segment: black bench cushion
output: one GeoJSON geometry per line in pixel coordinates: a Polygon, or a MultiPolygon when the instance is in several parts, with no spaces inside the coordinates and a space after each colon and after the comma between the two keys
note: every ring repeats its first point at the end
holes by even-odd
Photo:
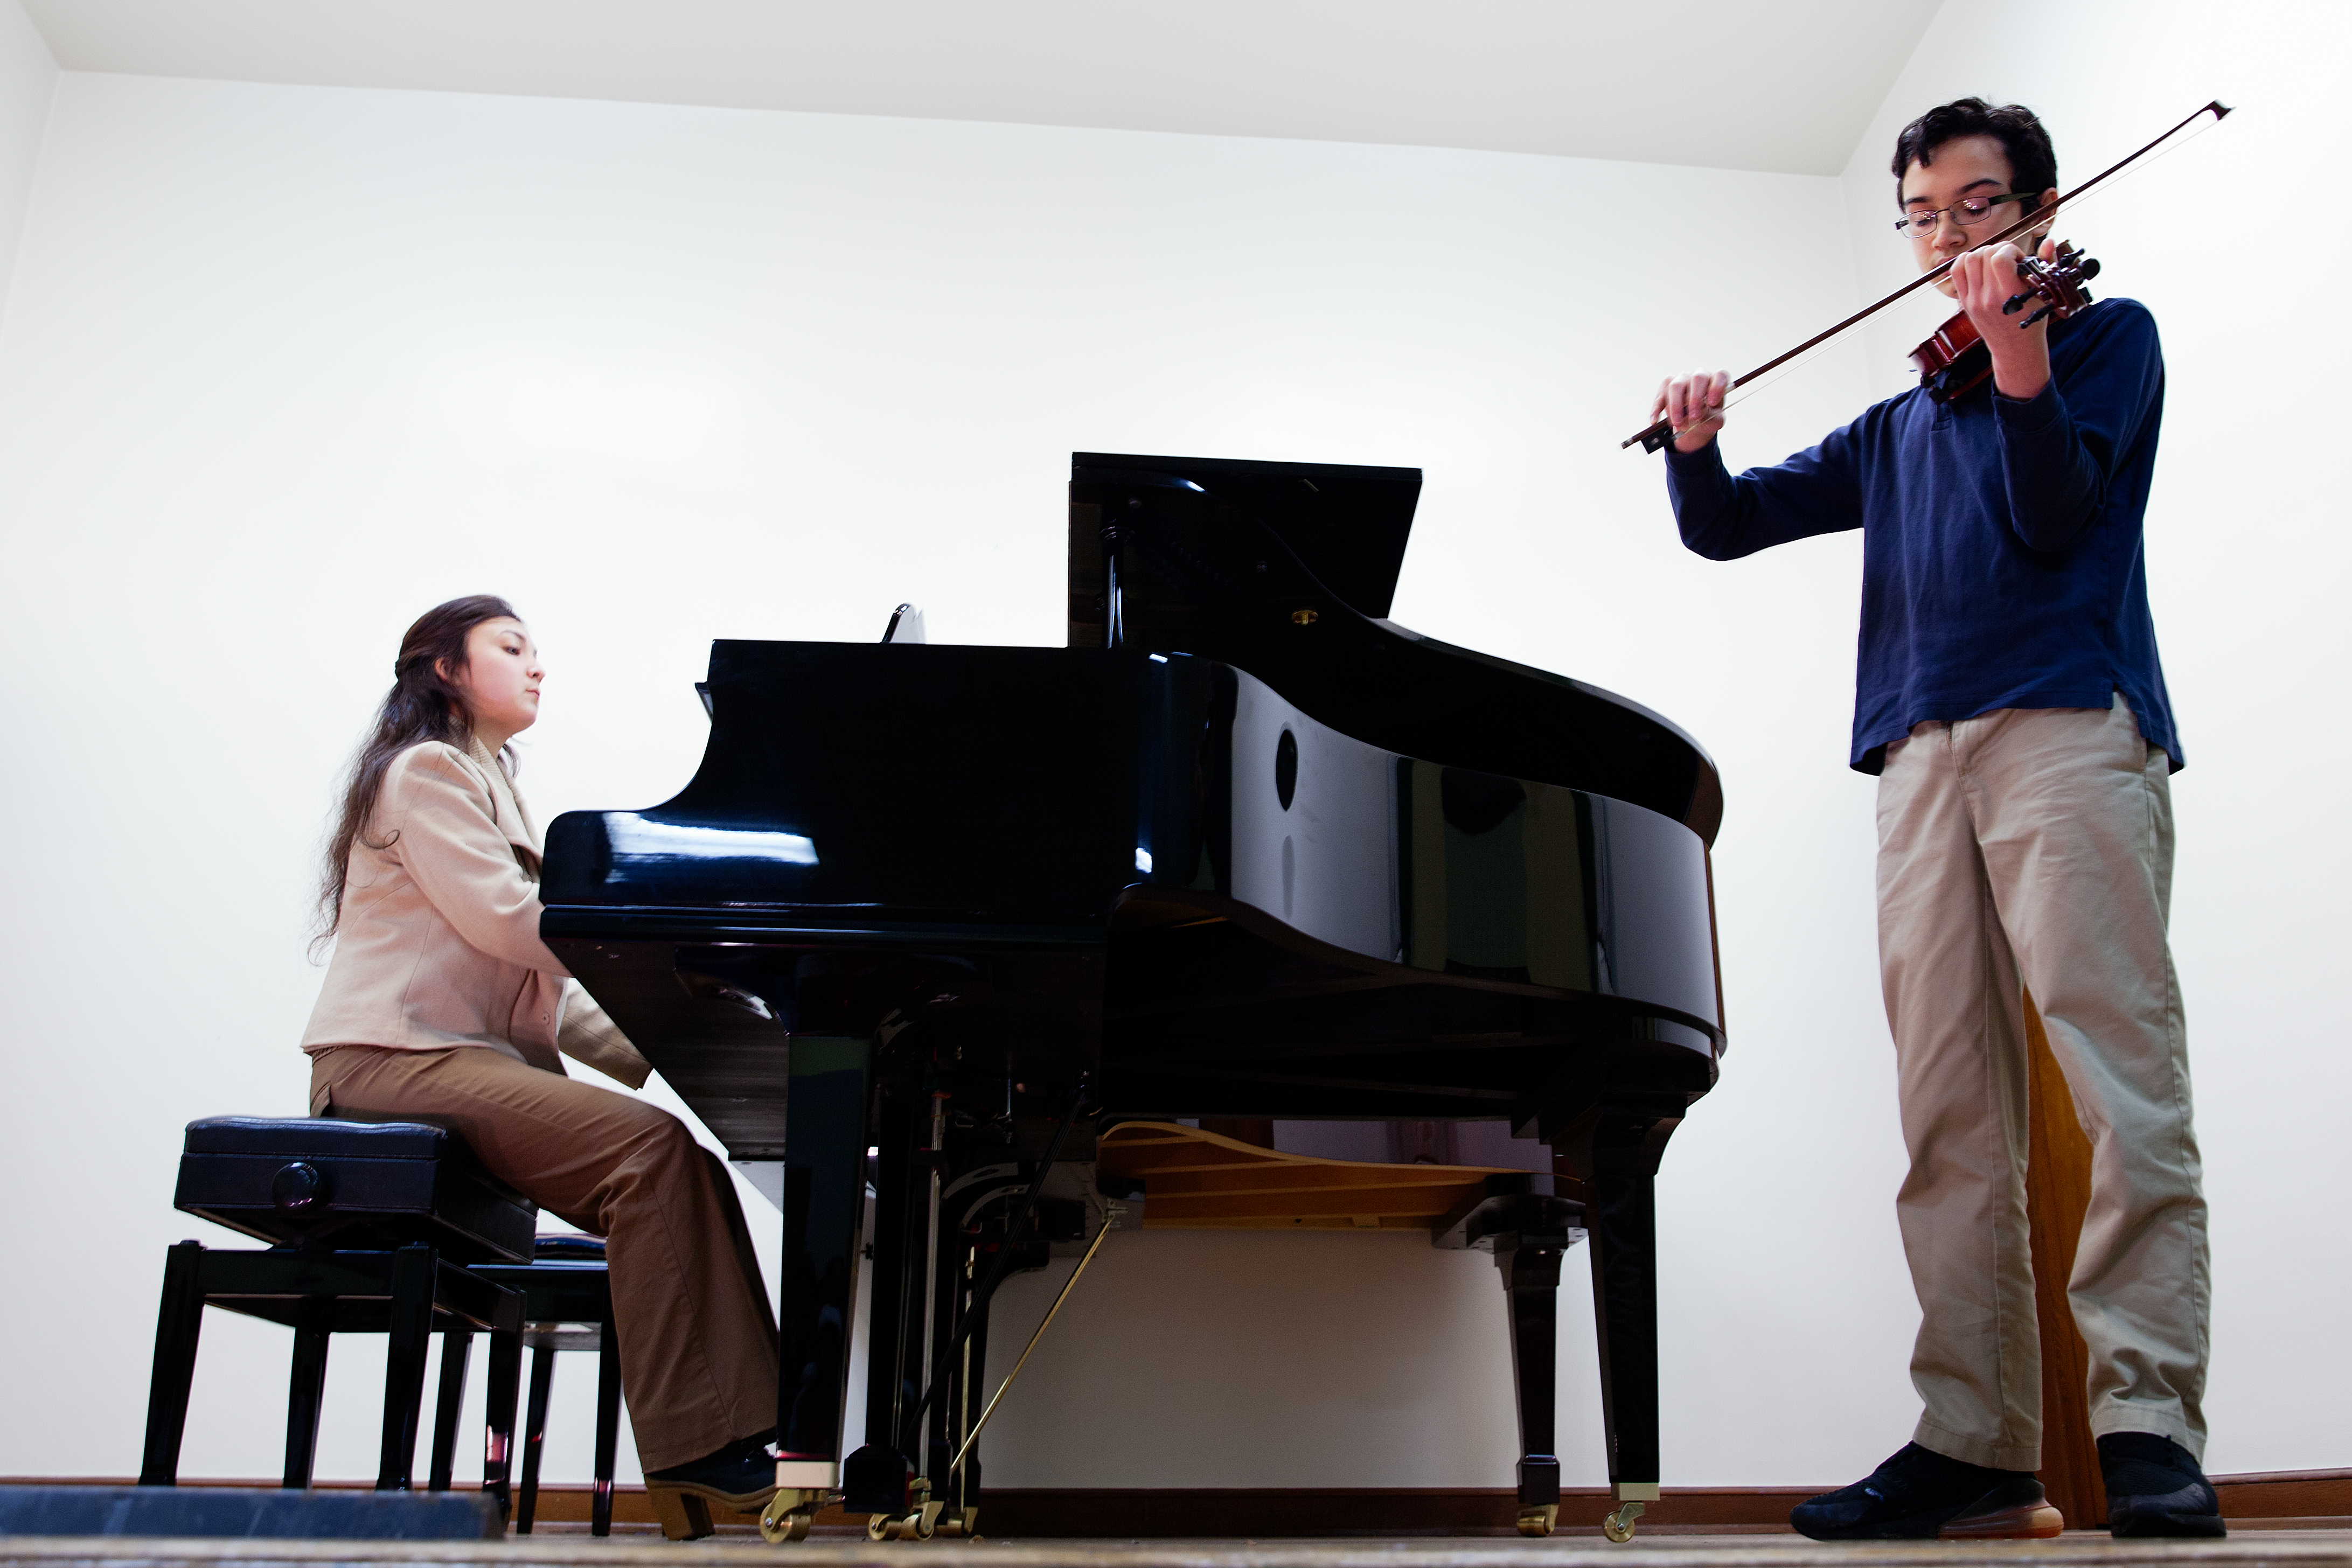
{"type": "Polygon", "coordinates": [[[375,1123],[321,1117],[279,1118],[222,1116],[195,1121],[186,1126],[184,1150],[188,1154],[245,1154],[281,1155],[289,1158],[347,1155],[380,1159],[441,1159],[458,1150],[462,1158],[470,1156],[462,1139],[444,1127],[428,1124],[395,1122],[375,1123]]]}
{"type": "Polygon", "coordinates": [[[373,1124],[333,1119],[215,1117],[188,1124],[174,1207],[251,1236],[279,1244],[376,1249],[425,1241],[457,1262],[519,1260],[531,1256],[536,1207],[488,1175],[457,1134],[436,1125],[411,1123],[373,1124]]]}

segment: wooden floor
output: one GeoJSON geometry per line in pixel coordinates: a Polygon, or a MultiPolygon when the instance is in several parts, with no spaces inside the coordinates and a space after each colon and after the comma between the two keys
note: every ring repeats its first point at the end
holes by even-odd
{"type": "Polygon", "coordinates": [[[1582,1535],[1536,1542],[1500,1537],[1384,1541],[1247,1541],[992,1540],[873,1544],[849,1534],[780,1547],[730,1533],[694,1543],[671,1543],[633,1532],[601,1541],[564,1531],[483,1543],[347,1542],[246,1541],[179,1542],[120,1538],[0,1538],[0,1564],[50,1568],[385,1568],[406,1563],[452,1568],[583,1564],[594,1568],[772,1568],[798,1563],[811,1568],[1597,1568],[1637,1559],[1642,1568],[1730,1568],[1752,1563],[1769,1568],[2011,1568],[2049,1562],[2077,1568],[2352,1568],[2352,1530],[2261,1530],[2210,1542],[2117,1542],[2103,1532],[2083,1532],[2043,1542],[1820,1544],[1787,1537],[1643,1535],[1623,1547],[1582,1535]]]}

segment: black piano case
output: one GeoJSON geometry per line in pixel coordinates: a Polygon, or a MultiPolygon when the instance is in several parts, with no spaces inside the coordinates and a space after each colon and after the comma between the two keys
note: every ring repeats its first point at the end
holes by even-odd
{"type": "Polygon", "coordinates": [[[174,1201],[177,1208],[271,1243],[380,1250],[422,1240],[457,1263],[526,1260],[532,1254],[536,1207],[484,1172],[460,1137],[437,1125],[406,1123],[373,1124],[324,1118],[278,1119],[215,1117],[188,1124],[174,1201]]]}

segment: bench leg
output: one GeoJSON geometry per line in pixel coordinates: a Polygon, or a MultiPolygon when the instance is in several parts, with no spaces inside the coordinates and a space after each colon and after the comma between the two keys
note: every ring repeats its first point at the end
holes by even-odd
{"type": "Polygon", "coordinates": [[[456,1444],[470,1354],[472,1333],[467,1330],[452,1330],[443,1333],[439,1381],[436,1394],[435,1434],[427,1490],[446,1492],[452,1485],[456,1444]]]}
{"type": "Polygon", "coordinates": [[[409,1490],[411,1486],[425,1369],[429,1352],[438,1268],[437,1255],[430,1246],[413,1244],[397,1249],[394,1254],[382,1447],[376,1490],[409,1490]]]}
{"type": "Polygon", "coordinates": [[[520,1374],[521,1335],[520,1327],[492,1333],[486,1395],[486,1424],[484,1490],[496,1495],[502,1512],[511,1519],[513,1513],[512,1478],[513,1441],[520,1374]]]}
{"type": "Polygon", "coordinates": [[[520,1490],[516,1519],[516,1532],[527,1536],[532,1532],[554,1359],[557,1353],[551,1345],[542,1344],[533,1350],[529,1401],[523,1434],[520,1490]]]}
{"type": "Polygon", "coordinates": [[[595,1482],[592,1510],[592,1536],[609,1537],[612,1519],[621,1385],[616,1331],[608,1287],[600,1329],[597,1406],[594,1461],[595,1482]]]}
{"type": "Polygon", "coordinates": [[[285,1490],[302,1490],[311,1487],[335,1305],[331,1298],[305,1297],[299,1306],[292,1350],[285,1458],[282,1485],[285,1490]]]}
{"type": "Polygon", "coordinates": [[[203,1249],[197,1241],[190,1240],[168,1248],[151,1378],[151,1393],[139,1485],[175,1486],[204,1308],[201,1276],[203,1249]]]}

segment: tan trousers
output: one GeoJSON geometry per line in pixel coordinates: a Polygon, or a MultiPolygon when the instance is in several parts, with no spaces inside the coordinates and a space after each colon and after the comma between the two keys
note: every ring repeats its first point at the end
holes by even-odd
{"type": "Polygon", "coordinates": [[[1896,1199],[1901,1230],[1924,1317],[1911,1368],[1925,1409],[1914,1440],[1951,1458],[2026,1471],[2041,1462],[2040,1357],[2027,1217],[2028,1082],[2021,990],[2030,987],[2093,1152],[2090,1199],[2068,1294],[2089,1352],[2088,1397],[2093,1431],[2159,1433],[2201,1457],[2210,1293],[2206,1212],[2191,1109],[2183,1011],[2167,940],[2173,843],[2166,754],[2145,743],[2120,696],[2111,709],[2000,710],[1958,723],[1923,723],[1888,750],[1878,797],[1878,897],[1883,989],[1896,1049],[1902,1122],[1911,1166],[1896,1199]]]}
{"type": "Polygon", "coordinates": [[[624,1394],[644,1469],[681,1465],[775,1427],[776,1331],[732,1183],[722,1163],[699,1146],[677,1117],[625,1095],[532,1068],[495,1051],[475,1046],[416,1051],[347,1045],[314,1055],[312,1111],[368,1120],[413,1119],[444,1125],[461,1134],[491,1174],[580,1229],[606,1237],[624,1394]]]}

